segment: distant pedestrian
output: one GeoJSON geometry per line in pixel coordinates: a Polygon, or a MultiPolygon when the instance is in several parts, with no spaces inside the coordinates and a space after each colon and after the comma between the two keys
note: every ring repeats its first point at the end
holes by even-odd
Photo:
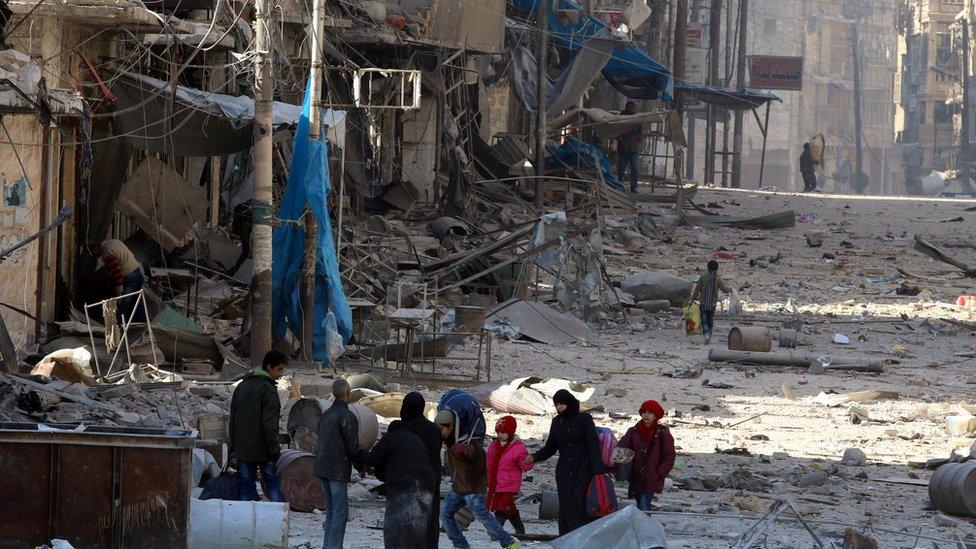
{"type": "Polygon", "coordinates": [[[552,397],[558,415],[552,421],[548,437],[543,448],[526,458],[527,465],[543,461],[559,453],[556,469],[556,479],[559,507],[558,530],[561,536],[587,524],[593,520],[586,511],[586,497],[589,484],[595,476],[606,473],[602,459],[601,447],[594,422],[590,414],[580,411],[580,402],[567,390],[561,389],[552,397]]]}
{"type": "Polygon", "coordinates": [[[499,523],[486,507],[486,497],[485,493],[487,485],[486,454],[479,439],[472,437],[466,442],[455,442],[455,415],[450,409],[439,411],[435,419],[445,444],[448,448],[448,462],[452,480],[452,488],[445,498],[440,511],[440,518],[443,528],[456,549],[469,549],[470,546],[453,515],[465,505],[504,549],[518,549],[521,545],[499,523]]]}
{"type": "Polygon", "coordinates": [[[638,508],[645,511],[650,511],[654,496],[663,491],[665,481],[674,466],[676,455],[673,437],[667,427],[659,425],[659,420],[665,416],[665,411],[657,401],[647,400],[641,405],[639,412],[641,419],[627,431],[617,446],[635,451],[630,474],[628,496],[636,500],[638,508]]]}
{"type": "Polygon", "coordinates": [[[325,520],[323,524],[325,549],[342,549],[348,517],[348,486],[354,464],[360,471],[362,467],[359,457],[358,420],[349,408],[350,392],[349,383],[343,379],[337,379],[332,385],[333,402],[320,418],[317,431],[317,446],[315,460],[314,473],[320,480],[326,504],[325,520]]]}
{"type": "Polygon", "coordinates": [[[815,161],[810,150],[810,143],[804,143],[802,152],[799,158],[800,170],[804,183],[804,187],[803,192],[811,192],[816,190],[817,182],[815,171],[815,161]]]}
{"type": "Polygon", "coordinates": [[[433,495],[430,515],[427,527],[426,544],[427,549],[437,549],[440,535],[439,513],[440,502],[441,458],[441,450],[443,445],[440,430],[436,424],[424,417],[425,403],[424,396],[417,392],[411,392],[404,396],[400,411],[400,420],[395,421],[390,424],[389,431],[400,427],[414,433],[420,439],[424,446],[427,454],[427,462],[431,469],[431,490],[433,495]]]}
{"type": "MultiPolygon", "coordinates": [[[[639,126],[617,137],[617,155],[618,159],[617,172],[618,179],[623,183],[624,170],[629,167],[630,171],[630,193],[636,193],[637,191],[639,172],[638,163],[638,155],[642,138],[642,128],[639,126]]],[[[635,103],[631,101],[627,101],[621,115],[631,115],[636,114],[635,109],[635,103]]]]}
{"type": "Polygon", "coordinates": [[[377,478],[385,483],[384,548],[389,549],[414,549],[426,546],[429,520],[433,496],[433,474],[424,444],[419,437],[408,429],[403,422],[397,421],[390,424],[387,432],[369,452],[360,451],[363,462],[374,469],[377,478]]]}
{"type": "Polygon", "coordinates": [[[706,345],[710,343],[710,339],[714,328],[714,315],[718,301],[718,291],[720,290],[725,293],[731,293],[730,289],[718,274],[719,263],[711,259],[707,264],[707,272],[702,274],[697,282],[692,295],[687,305],[693,303],[696,299],[700,298],[699,306],[702,331],[706,345]]]}
{"type": "Polygon", "coordinates": [[[276,471],[276,464],[281,451],[278,439],[280,415],[280,404],[277,389],[276,380],[282,377],[287,363],[287,357],[277,351],[269,351],[263,358],[261,366],[255,369],[238,384],[232,396],[229,424],[230,454],[236,457],[241,481],[241,501],[258,501],[256,483],[258,470],[264,482],[265,496],[272,502],[282,502],[279,480],[276,471]]]}
{"type": "Polygon", "coordinates": [[[495,428],[497,438],[489,447],[487,454],[488,486],[487,507],[495,516],[499,523],[504,526],[506,520],[510,520],[517,534],[526,534],[515,499],[520,492],[523,472],[531,470],[533,465],[525,462],[528,453],[523,443],[515,435],[517,427],[516,419],[509,415],[497,420],[495,428]]]}

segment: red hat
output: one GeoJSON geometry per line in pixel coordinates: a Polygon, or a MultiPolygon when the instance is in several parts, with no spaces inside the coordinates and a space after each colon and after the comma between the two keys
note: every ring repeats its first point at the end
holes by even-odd
{"type": "Polygon", "coordinates": [[[517,424],[516,419],[512,416],[508,415],[501,418],[496,422],[495,429],[496,433],[506,433],[510,435],[515,435],[517,424]]]}
{"type": "Polygon", "coordinates": [[[653,412],[658,419],[662,418],[667,414],[662,407],[657,401],[653,400],[647,400],[640,406],[639,413],[647,411],[653,412]]]}

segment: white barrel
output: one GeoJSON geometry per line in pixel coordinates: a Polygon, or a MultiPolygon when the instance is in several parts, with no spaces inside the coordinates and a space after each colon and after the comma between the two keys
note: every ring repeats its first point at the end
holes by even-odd
{"type": "Polygon", "coordinates": [[[289,518],[289,507],[287,503],[232,501],[215,499],[205,500],[191,499],[187,546],[196,549],[281,548],[288,548],[289,518]]]}

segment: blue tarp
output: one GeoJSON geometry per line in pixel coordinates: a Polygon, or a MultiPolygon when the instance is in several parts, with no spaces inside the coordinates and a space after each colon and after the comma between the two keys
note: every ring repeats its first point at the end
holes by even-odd
{"type": "Polygon", "coordinates": [[[606,154],[597,147],[581,141],[575,138],[569,137],[561,145],[557,146],[550,140],[547,144],[547,169],[555,169],[568,167],[574,167],[578,165],[593,167],[599,166],[602,172],[605,183],[612,188],[621,191],[625,191],[625,187],[612,172],[610,161],[606,154]]]}
{"type": "MultiPolygon", "coordinates": [[[[616,89],[627,97],[635,99],[660,99],[667,101],[674,101],[674,84],[670,71],[640,48],[632,45],[627,47],[615,48],[610,59],[602,70],[603,77],[616,89]]],[[[576,11],[580,13],[575,24],[571,18],[560,18],[551,12],[549,16],[549,29],[555,43],[560,46],[575,51],[583,47],[583,41],[591,37],[611,37],[611,30],[602,22],[586,14],[581,6],[569,0],[559,0],[558,9],[562,11],[576,11]]],[[[536,0],[512,0],[516,7],[534,12],[538,11],[540,2],[536,0]]]]}
{"type": "Polygon", "coordinates": [[[352,332],[352,313],[342,287],[327,203],[327,198],[331,188],[328,166],[328,151],[325,136],[315,141],[309,138],[310,83],[309,81],[295,137],[293,155],[285,191],[279,208],[278,217],[284,223],[273,231],[273,282],[272,327],[274,339],[282,339],[289,328],[295,334],[301,335],[302,318],[300,302],[300,275],[304,258],[304,228],[301,222],[304,209],[308,204],[318,221],[313,336],[313,355],[319,362],[328,363],[326,340],[326,316],[331,311],[335,315],[338,331],[344,341],[348,341],[352,332]]]}

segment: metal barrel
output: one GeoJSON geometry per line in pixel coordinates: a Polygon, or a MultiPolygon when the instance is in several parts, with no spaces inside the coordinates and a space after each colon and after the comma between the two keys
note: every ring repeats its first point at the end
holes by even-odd
{"type": "Polygon", "coordinates": [[[558,492],[554,491],[543,491],[539,506],[539,520],[550,520],[557,519],[559,515],[559,507],[558,492]]]}
{"type": "Polygon", "coordinates": [[[730,331],[728,337],[728,350],[766,352],[771,351],[772,342],[767,329],[760,327],[733,327],[730,331]]]}
{"type": "Polygon", "coordinates": [[[778,336],[778,345],[782,348],[795,348],[798,340],[798,334],[796,329],[780,328],[778,336]]]}
{"type": "Polygon", "coordinates": [[[928,491],[930,500],[936,509],[958,516],[976,516],[976,462],[968,462],[964,463],[952,463],[941,466],[930,478],[928,491]]]}
{"type": "Polygon", "coordinates": [[[276,465],[277,474],[281,483],[282,495],[292,510],[300,512],[309,512],[316,508],[325,509],[325,500],[320,481],[314,474],[315,456],[311,453],[292,449],[282,450],[276,465]]]}

